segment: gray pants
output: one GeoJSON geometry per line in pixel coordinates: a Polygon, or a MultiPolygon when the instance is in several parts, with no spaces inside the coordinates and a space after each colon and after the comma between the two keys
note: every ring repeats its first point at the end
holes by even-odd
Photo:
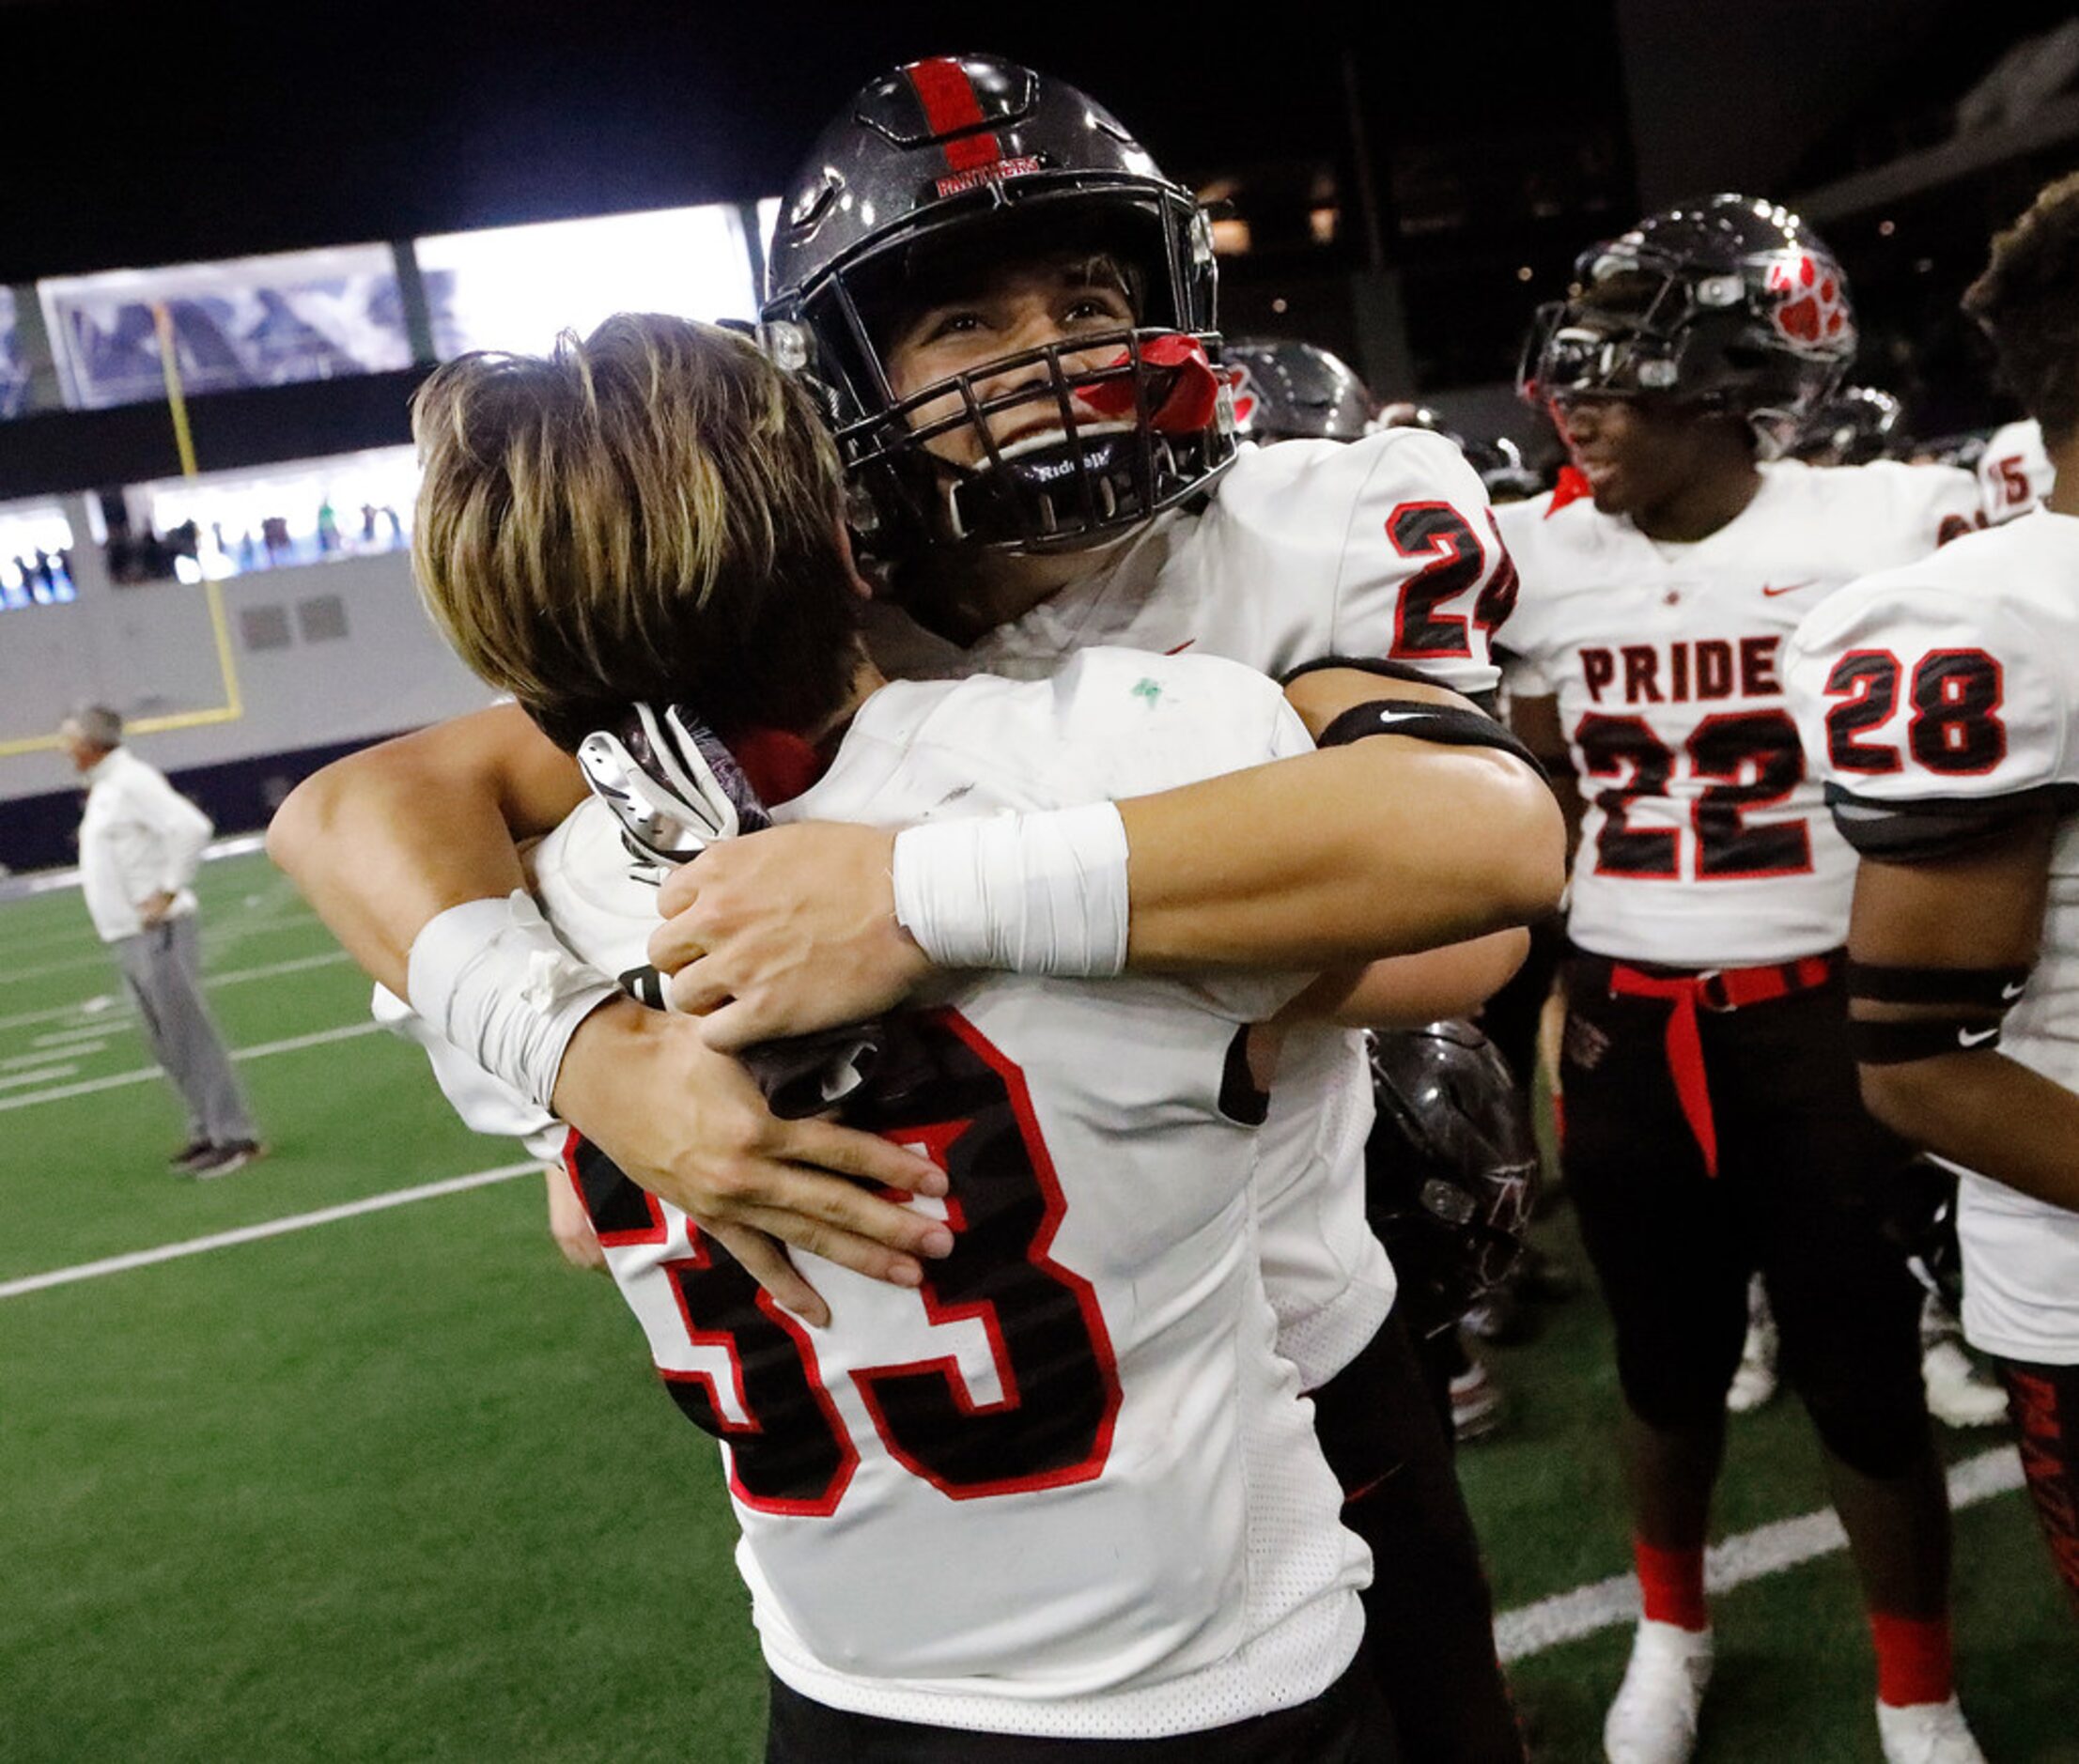
{"type": "Polygon", "coordinates": [[[207,1009],[201,984],[195,917],[189,915],[169,920],[134,936],[114,941],[110,946],[117,957],[155,1057],[178,1090],[188,1107],[190,1138],[219,1145],[253,1140],[256,1136],[218,1031],[207,1009]]]}

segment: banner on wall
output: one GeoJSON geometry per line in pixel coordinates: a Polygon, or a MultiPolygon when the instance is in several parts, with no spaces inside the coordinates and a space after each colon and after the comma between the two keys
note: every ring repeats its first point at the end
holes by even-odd
{"type": "Polygon", "coordinates": [[[0,286],[0,420],[10,419],[23,413],[27,406],[30,376],[19,339],[15,296],[11,287],[0,286]]]}
{"type": "Polygon", "coordinates": [[[190,395],[409,368],[411,355],[392,251],[380,244],[277,255],[220,262],[47,280],[38,286],[66,402],[72,409],[92,410],[164,398],[164,380],[154,308],[163,303],[169,312],[183,386],[190,395]]]}

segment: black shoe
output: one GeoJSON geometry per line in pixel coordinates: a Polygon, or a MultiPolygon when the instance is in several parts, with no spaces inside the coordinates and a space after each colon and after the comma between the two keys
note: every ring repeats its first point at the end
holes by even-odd
{"type": "Polygon", "coordinates": [[[212,1147],[208,1153],[189,1166],[190,1173],[198,1180],[206,1180],[227,1175],[265,1156],[269,1149],[258,1141],[243,1140],[212,1147]]]}
{"type": "Polygon", "coordinates": [[[191,1173],[196,1162],[214,1153],[216,1149],[212,1143],[205,1138],[197,1138],[191,1141],[168,1160],[168,1168],[182,1173],[191,1173]]]}

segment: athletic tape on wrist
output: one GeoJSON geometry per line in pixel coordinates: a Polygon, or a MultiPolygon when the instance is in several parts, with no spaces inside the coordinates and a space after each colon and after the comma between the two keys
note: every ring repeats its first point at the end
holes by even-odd
{"type": "Polygon", "coordinates": [[[1082,978],[1112,977],[1125,969],[1128,928],[1127,844],[1118,808],[1109,802],[1072,809],[929,823],[897,833],[892,871],[896,918],[936,965],[949,968],[982,968],[1082,978]]]}
{"type": "Polygon", "coordinates": [[[479,1065],[548,1110],[566,1048],[580,1023],[598,1005],[620,992],[614,980],[565,950],[530,895],[517,890],[508,898],[476,900],[444,910],[427,924],[412,945],[408,963],[408,995],[413,1010],[479,1065]]]}

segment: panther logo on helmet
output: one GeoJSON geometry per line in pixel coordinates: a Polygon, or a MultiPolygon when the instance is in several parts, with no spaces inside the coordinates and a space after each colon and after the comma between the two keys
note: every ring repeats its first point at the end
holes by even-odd
{"type": "Polygon", "coordinates": [[[1770,317],[1776,331],[1792,348],[1836,349],[1854,335],[1844,290],[1838,273],[1819,264],[1809,253],[1782,254],[1767,265],[1764,286],[1776,299],[1770,317]]]}

